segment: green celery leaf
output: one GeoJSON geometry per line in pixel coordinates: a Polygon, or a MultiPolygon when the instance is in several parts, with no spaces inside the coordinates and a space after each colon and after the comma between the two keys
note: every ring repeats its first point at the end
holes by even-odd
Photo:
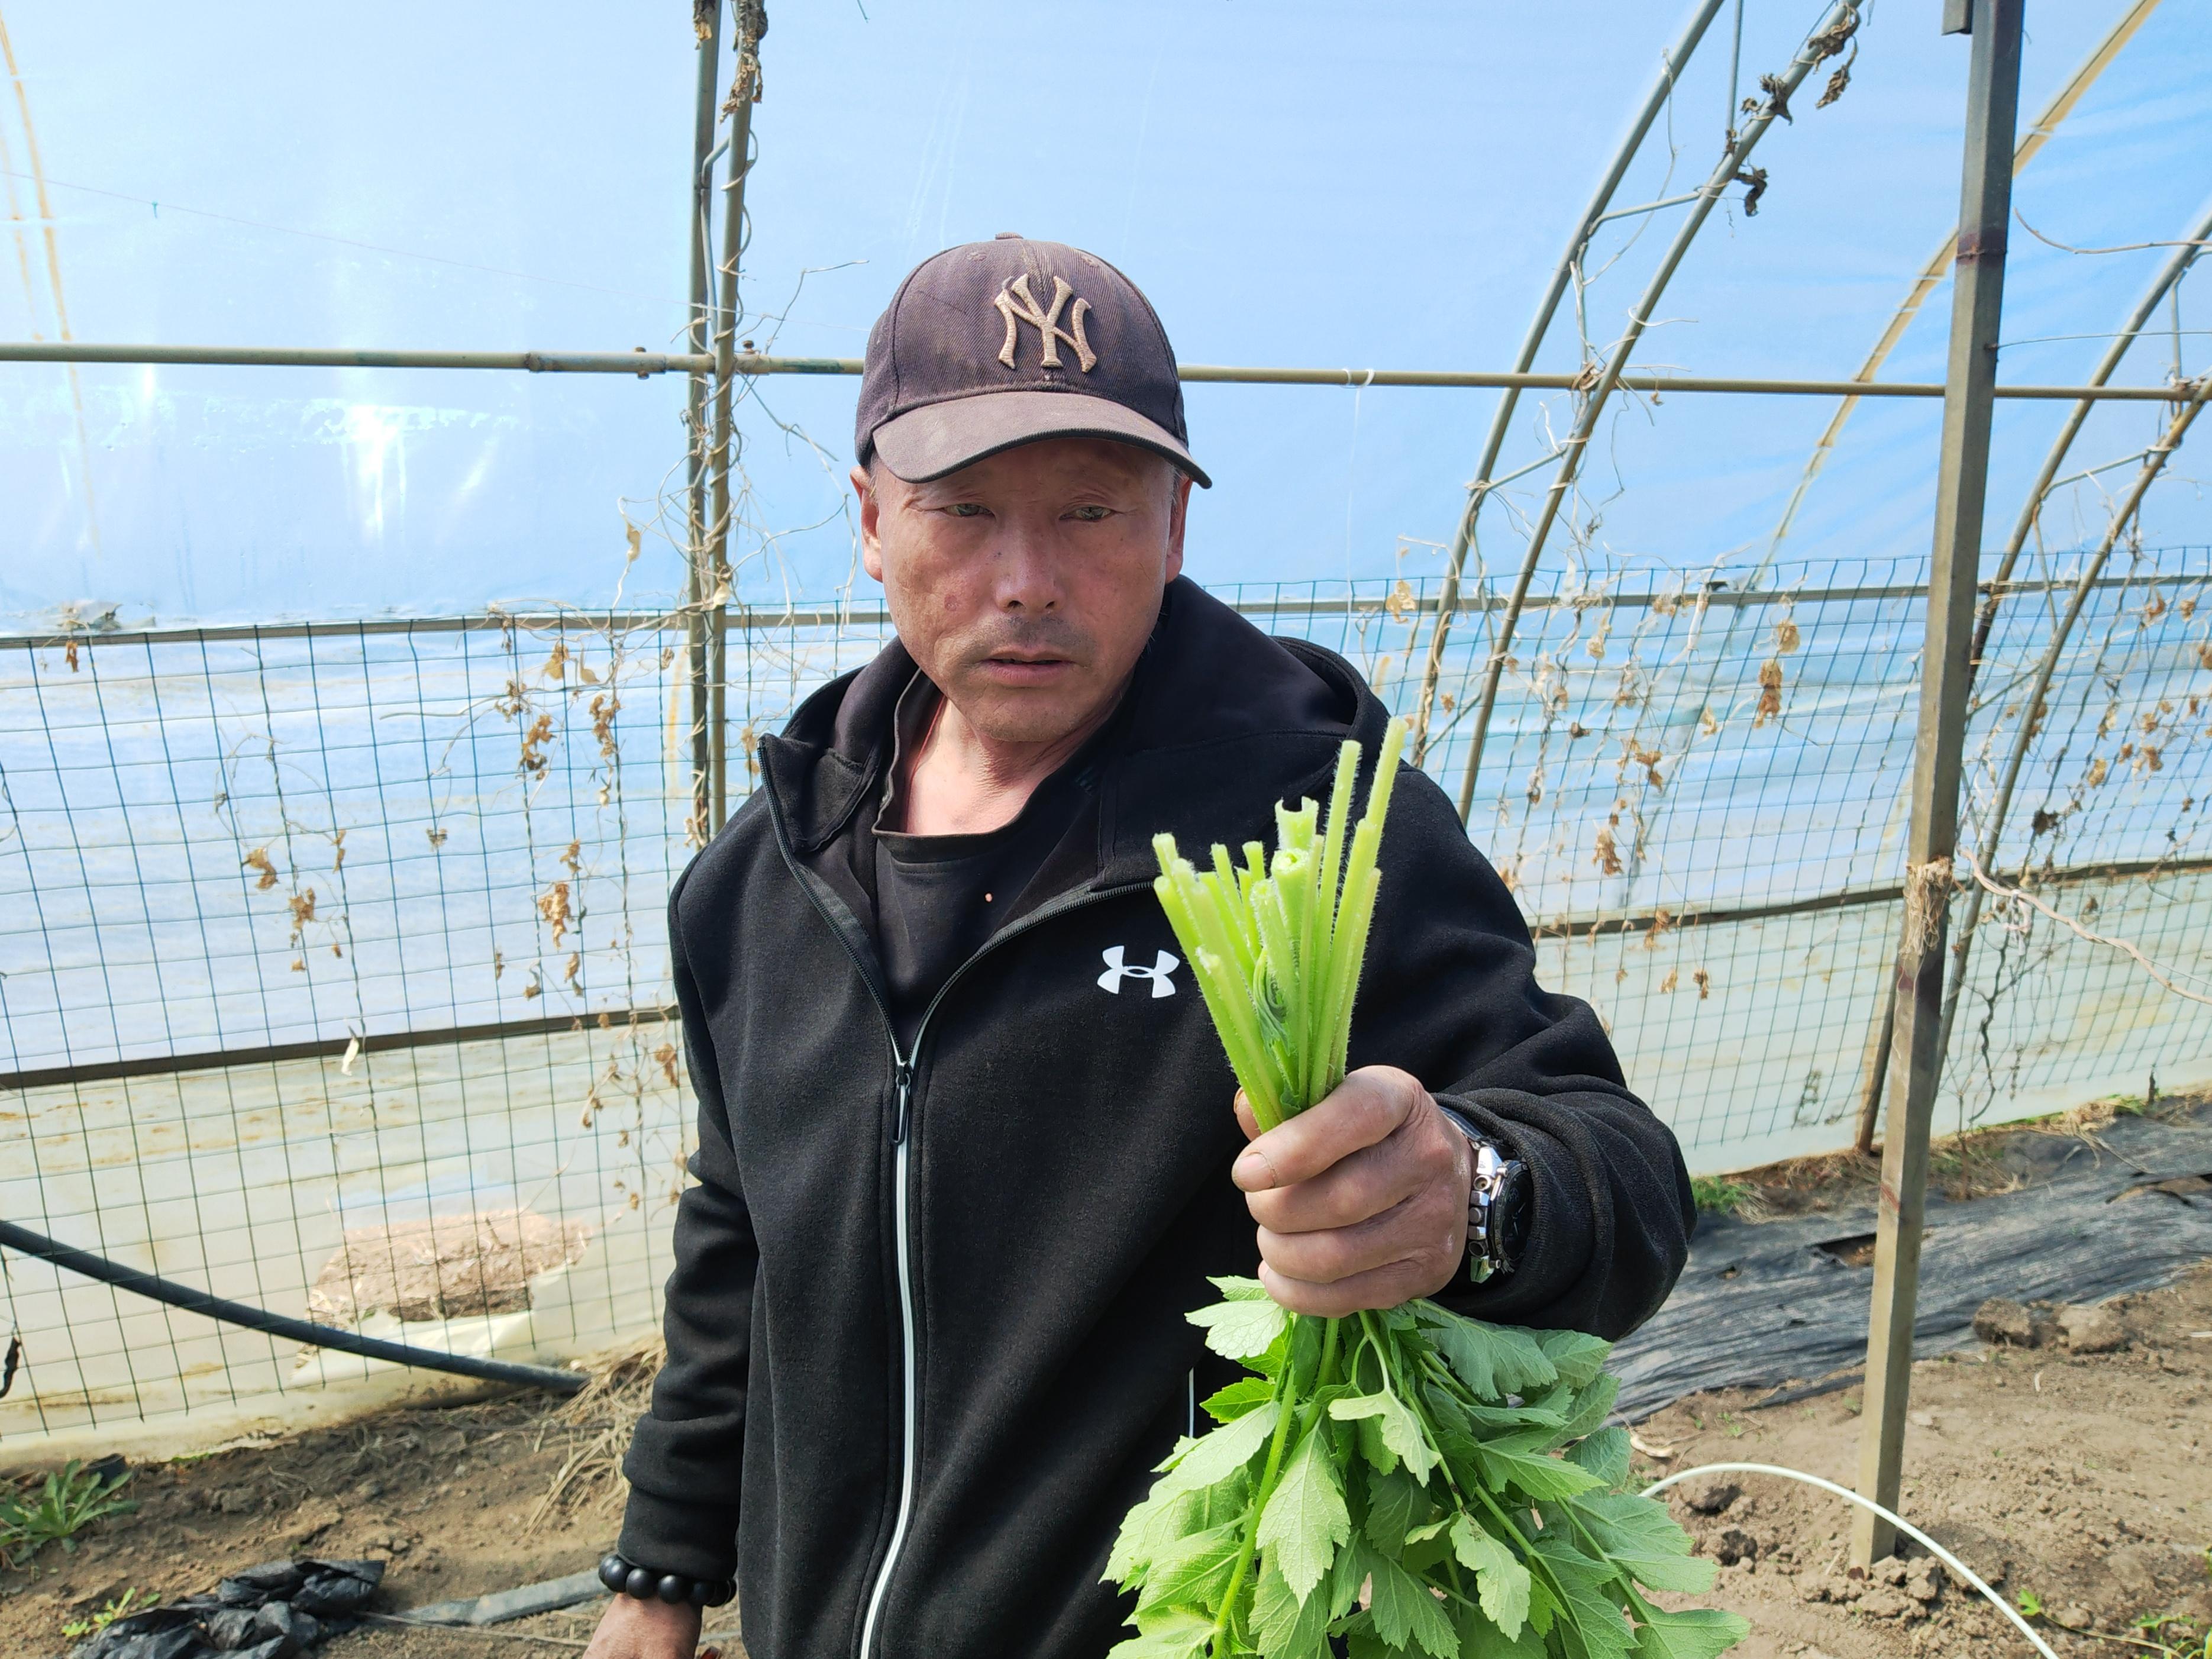
{"type": "Polygon", "coordinates": [[[1160,1519],[1165,1506],[1149,1498],[1133,1506],[1122,1519],[1102,1580],[1127,1587],[1148,1564],[1151,1552],[1146,1538],[1155,1521],[1160,1519]]]}
{"type": "Polygon", "coordinates": [[[1140,1614],[1154,1607],[1180,1606],[1216,1612],[1241,1550],[1242,1519],[1178,1539],[1161,1549],[1151,1562],[1137,1606],[1140,1614]]]}
{"type": "Polygon", "coordinates": [[[1184,1533],[1207,1529],[1234,1519],[1242,1520],[1248,1512],[1252,1486],[1252,1475],[1241,1472],[1187,1495],[1181,1501],[1189,1506],[1191,1519],[1178,1531],[1184,1533]]]}
{"type": "Polygon", "coordinates": [[[1286,1461],[1260,1519],[1257,1544],[1298,1601],[1304,1602],[1328,1572],[1338,1547],[1349,1540],[1351,1521],[1335,1468],[1328,1455],[1325,1432],[1317,1426],[1309,1431],[1286,1461]]]}
{"type": "Polygon", "coordinates": [[[1244,1468],[1267,1442],[1273,1428],[1273,1412],[1253,1412],[1194,1441],[1187,1437],[1181,1441],[1162,1480],[1155,1484],[1152,1498],[1156,1501],[1176,1493],[1192,1492],[1222,1480],[1244,1468]]]}
{"type": "Polygon", "coordinates": [[[1262,1572],[1255,1589],[1250,1624],[1252,1638],[1265,1659],[1328,1659],[1326,1636],[1329,1621],[1328,1598],[1322,1595],[1297,1596],[1272,1565],[1262,1572]]]}
{"type": "Polygon", "coordinates": [[[1246,1359],[1265,1353],[1285,1331],[1290,1318],[1288,1311],[1271,1299],[1255,1300],[1238,1298],[1216,1304],[1186,1315],[1188,1322],[1206,1329],[1206,1345],[1217,1353],[1231,1359],[1246,1359]]]}
{"type": "Polygon", "coordinates": [[[1262,1301],[1270,1299],[1262,1283],[1255,1278],[1230,1275],[1209,1277],[1209,1280],[1222,1295],[1225,1301],[1262,1301]]]}
{"type": "Polygon", "coordinates": [[[1464,1318],[1429,1302],[1414,1304],[1431,1344],[1472,1392],[1484,1401],[1498,1401],[1508,1395],[1522,1395],[1557,1380],[1558,1370],[1532,1335],[1518,1329],[1491,1326],[1464,1318]]]}
{"type": "Polygon", "coordinates": [[[1176,1608],[1140,1622],[1140,1633],[1117,1644],[1108,1655],[1108,1659],[1190,1659],[1206,1651],[1212,1632],[1212,1620],[1186,1609],[1176,1608]]]}
{"type": "Polygon", "coordinates": [[[1256,1376],[1241,1378],[1215,1392],[1203,1402],[1202,1408],[1218,1423],[1226,1424],[1269,1402],[1273,1397],[1273,1386],[1267,1379],[1256,1376]]]}
{"type": "Polygon", "coordinates": [[[1517,1407],[1495,1404],[1469,1405],[1463,1401],[1455,1402],[1457,1412],[1480,1430],[1489,1434],[1509,1433],[1523,1430],[1540,1430],[1556,1437],[1567,1421],[1564,1413],[1528,1404],[1517,1407]]]}
{"type": "Polygon", "coordinates": [[[1532,1576],[1529,1613],[1529,1628],[1540,1636],[1548,1635],[1562,1606],[1543,1580],[1532,1576]]]}
{"type": "Polygon", "coordinates": [[[1452,1517],[1441,1516],[1410,1530],[1405,1535],[1404,1542],[1409,1546],[1428,1541],[1443,1534],[1450,1524],[1452,1517]]]}
{"type": "Polygon", "coordinates": [[[1638,1652],[1655,1659],[1711,1659],[1745,1638],[1750,1632],[1749,1622],[1735,1613],[1713,1609],[1698,1609],[1672,1613],[1656,1611],[1640,1628],[1638,1652]]]}
{"type": "Polygon", "coordinates": [[[1574,1495],[1602,1485],[1598,1477],[1577,1464],[1539,1452],[1516,1449],[1504,1442],[1484,1444],[1479,1450],[1486,1485],[1501,1492],[1510,1485],[1536,1502],[1548,1501],[1574,1495]]]}
{"type": "Polygon", "coordinates": [[[1567,1452],[1568,1459],[1589,1471],[1609,1488],[1618,1488],[1629,1479],[1631,1447],[1628,1431],[1617,1425],[1593,1432],[1567,1452]]]}
{"type": "Polygon", "coordinates": [[[1125,1517],[1108,1566],[1109,1577],[1127,1588],[1136,1588],[1152,1559],[1180,1538],[1207,1529],[1244,1513],[1249,1491],[1249,1478],[1241,1473],[1197,1491],[1155,1492],[1125,1517]]]}
{"type": "Polygon", "coordinates": [[[1352,1396],[1334,1401],[1329,1407],[1332,1417],[1339,1420],[1372,1419],[1384,1447],[1403,1462],[1416,1481],[1425,1482],[1437,1460],[1417,1419],[1398,1397],[1386,1390],[1381,1393],[1352,1396]]]}
{"type": "Polygon", "coordinates": [[[1293,1376],[1298,1382],[1298,1391],[1302,1397],[1310,1391],[1318,1371],[1321,1354],[1324,1341],[1323,1328],[1325,1322],[1317,1318],[1296,1318],[1291,1324],[1291,1339],[1289,1350],[1293,1376]]]}
{"type": "Polygon", "coordinates": [[[1532,1578],[1528,1569],[1506,1545],[1477,1524],[1470,1516],[1462,1512],[1453,1522],[1451,1537],[1457,1560],[1476,1574],[1482,1611],[1510,1638],[1516,1637],[1528,1620],[1532,1578]]]}
{"type": "Polygon", "coordinates": [[[1359,1534],[1356,1534],[1339,1550],[1333,1565],[1328,1592],[1328,1610],[1331,1620],[1342,1619],[1354,1608],[1380,1558],[1359,1534]]]}
{"type": "Polygon", "coordinates": [[[1620,1380],[1613,1376],[1602,1373],[1582,1387],[1559,1432],[1562,1438],[1577,1440],[1601,1428],[1620,1392],[1620,1380]]]}
{"type": "Polygon", "coordinates": [[[1662,1504],[1653,1500],[1626,1493],[1595,1493],[1571,1500],[1569,1505],[1594,1540],[1614,1563],[1649,1589],[1698,1595],[1711,1588],[1717,1570],[1713,1561],[1691,1555],[1691,1540],[1662,1504]]]}
{"type": "Polygon", "coordinates": [[[1510,1638],[1476,1605],[1462,1601],[1452,1605],[1452,1615],[1460,1644],[1460,1653],[1480,1659],[1547,1659],[1544,1638],[1531,1626],[1523,1626],[1510,1638]]]}
{"type": "Polygon", "coordinates": [[[1601,1370],[1613,1345],[1594,1336],[1569,1329],[1541,1332],[1538,1339],[1543,1351],[1556,1369],[1559,1376],[1575,1389],[1585,1388],[1601,1370]]]}
{"type": "Polygon", "coordinates": [[[1371,1613],[1376,1633],[1392,1648],[1407,1650],[1409,1638],[1437,1659],[1457,1659],[1457,1638],[1442,1605],[1426,1584],[1396,1564],[1387,1560],[1378,1563],[1372,1575],[1371,1613]]]}
{"type": "Polygon", "coordinates": [[[1366,1537],[1381,1551],[1395,1556],[1402,1548],[1421,1488],[1402,1468],[1387,1472],[1370,1474],[1367,1486],[1369,1498],[1364,1529],[1366,1537]]]}
{"type": "Polygon", "coordinates": [[[1360,1455],[1372,1469],[1387,1473],[1400,1468],[1399,1460],[1385,1442],[1378,1419],[1363,1418],[1350,1425],[1354,1434],[1360,1455]]]}
{"type": "Polygon", "coordinates": [[[1637,1637],[1621,1610],[1617,1573],[1607,1565],[1592,1560],[1565,1538],[1548,1530],[1538,1535],[1534,1546],[1564,1595],[1563,1619],[1554,1619],[1554,1631],[1565,1633],[1571,1659],[1618,1659],[1634,1650],[1637,1637]]]}

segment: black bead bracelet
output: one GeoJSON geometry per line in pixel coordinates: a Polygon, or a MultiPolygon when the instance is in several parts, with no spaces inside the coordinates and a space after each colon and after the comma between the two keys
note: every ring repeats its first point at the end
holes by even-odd
{"type": "Polygon", "coordinates": [[[617,1552],[604,1556],[598,1567],[598,1579],[611,1592],[640,1600],[657,1600],[671,1605],[689,1605],[698,1607],[718,1607],[734,1600],[735,1586],[732,1580],[697,1578],[681,1574],[659,1572],[649,1567],[635,1565],[617,1552]]]}

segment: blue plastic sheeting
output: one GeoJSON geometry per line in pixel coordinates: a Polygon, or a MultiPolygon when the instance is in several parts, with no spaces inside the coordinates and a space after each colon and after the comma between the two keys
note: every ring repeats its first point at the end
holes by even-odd
{"type": "MultiPolygon", "coordinates": [[[[937,246],[1010,228],[1093,246],[1148,289],[1187,362],[1501,368],[1681,12],[1620,0],[1530,8],[1009,4],[878,3],[771,7],[740,334],[789,352],[854,356],[902,272],[937,246]]],[[[0,337],[388,347],[663,349],[684,332],[693,58],[690,7],[417,3],[361,12],[255,6],[112,18],[80,7],[9,8],[14,76],[0,98],[8,247],[0,261],[0,337]]],[[[655,603],[680,589],[681,380],[449,372],[0,365],[0,615],[37,624],[68,605],[131,622],[435,612],[530,600],[655,603]]],[[[1838,376],[1854,372],[1954,217],[1966,48],[1921,6],[1869,7],[1846,93],[1817,109],[1824,64],[1755,157],[1771,175],[1755,218],[1732,204],[1711,221],[1654,319],[1643,361],[1709,374],[1838,376]]],[[[1488,392],[1201,386],[1190,393],[1194,442],[1218,482],[1194,520],[1193,572],[1208,581],[1435,574],[1494,403],[1488,392]]],[[[1619,559],[1755,563],[1833,406],[1830,400],[1678,397],[1610,415],[1553,568],[1601,580],[1619,559]]],[[[2212,15],[2171,3],[2158,8],[2020,180],[2018,208],[2039,232],[2088,248],[2172,239],[2199,213],[2212,145],[2212,15]]],[[[853,383],[774,380],[744,402],[739,598],[827,592],[855,573],[845,491],[853,383]]],[[[1939,409],[1920,404],[1863,406],[1801,516],[1790,548],[1809,556],[1924,555],[1939,409]]],[[[2068,254],[2014,228],[2003,377],[2062,382],[2084,375],[2166,251],[2068,254]]],[[[1681,193],[1713,164],[1729,107],[1786,62],[1823,8],[1748,0],[1735,88],[1725,7],[1615,199],[1623,207],[1681,193]]],[[[1599,347],[1616,334],[1682,209],[1610,223],[1590,249],[1585,329],[1599,347]]],[[[2042,107],[2127,8],[2118,0],[2037,8],[2023,75],[2022,118],[2042,107]]],[[[2008,525],[2064,408],[2001,406],[1990,501],[1993,537],[2008,525]]],[[[2151,384],[2212,361],[2187,283],[2120,378],[2151,384]]],[[[2094,416],[2069,471],[2141,451],[2165,415],[2139,404],[2094,416]]],[[[2179,482],[2152,492],[2144,534],[2155,545],[2212,539],[2199,494],[2179,482]]],[[[1948,290],[1936,289],[1884,374],[1940,379],[1948,290]]],[[[1565,397],[1524,400],[1499,471],[1534,460],[1569,418],[1565,397]]],[[[2095,536],[2105,500],[2094,478],[2068,485],[2045,524],[2054,547],[2095,536]]],[[[1540,470],[1486,518],[1480,559],[1510,567],[1540,470]]],[[[1570,307],[1538,366],[1571,370],[1582,358],[1570,307]]]]}

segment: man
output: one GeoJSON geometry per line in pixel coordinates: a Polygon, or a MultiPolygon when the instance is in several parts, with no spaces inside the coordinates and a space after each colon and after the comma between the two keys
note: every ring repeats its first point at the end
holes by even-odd
{"type": "Polygon", "coordinates": [[[1346,1084],[1305,1114],[1243,1145],[1255,1131],[1151,886],[1156,831],[1193,848],[1272,837],[1275,802],[1322,795],[1346,735],[1376,755],[1387,714],[1348,664],[1307,643],[1270,639],[1181,576],[1193,460],[1171,349],[1152,307],[1119,271],[1078,249],[1011,236],[938,254],[910,274],[869,338],[854,471],[868,574],[883,582],[898,638],[866,667],[823,689],[760,750],[761,787],[679,880],[671,904],[674,973],[701,1124],[666,1299],[667,1360],[624,1465],[633,1491],[592,1659],[689,1656],[707,1603],[740,1591],[744,1643],[757,1659],[1097,1659],[1119,1638],[1124,1604],[1099,1578],[1118,1522],[1206,1395],[1231,1376],[1182,1316],[1212,1297],[1207,1275],[1254,1272],[1287,1307],[1330,1316],[1431,1294],[1478,1316],[1620,1334],[1656,1309],[1682,1264],[1694,1212],[1673,1138],[1629,1091],[1595,1014],[1537,988],[1522,919],[1434,784],[1411,770],[1398,782],[1346,1084]]]}

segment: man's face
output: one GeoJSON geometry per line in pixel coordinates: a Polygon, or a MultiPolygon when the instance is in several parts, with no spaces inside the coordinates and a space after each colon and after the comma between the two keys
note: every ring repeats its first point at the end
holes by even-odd
{"type": "Polygon", "coordinates": [[[1189,480],[1163,459],[1134,447],[1103,440],[1059,439],[1019,445],[932,483],[908,483],[880,466],[851,474],[861,502],[864,562],[869,574],[883,583],[897,634],[919,665],[982,737],[1005,744],[1048,744],[1081,729],[1120,693],[1155,623],[1164,586],[1180,573],[1189,480]]]}

